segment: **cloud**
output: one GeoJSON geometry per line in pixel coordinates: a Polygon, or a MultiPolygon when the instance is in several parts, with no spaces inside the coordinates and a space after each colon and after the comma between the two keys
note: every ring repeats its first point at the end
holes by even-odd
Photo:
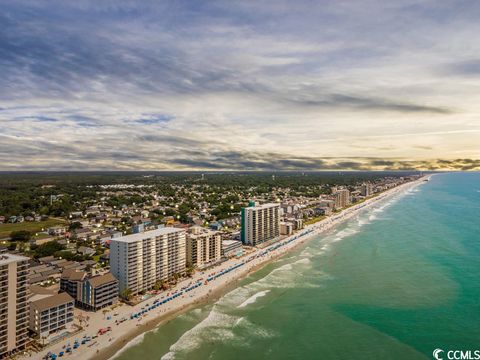
{"type": "Polygon", "coordinates": [[[150,114],[145,117],[135,120],[135,122],[142,124],[149,125],[166,123],[169,122],[174,119],[174,116],[170,115],[162,114],[150,114]]]}
{"type": "Polygon", "coordinates": [[[476,76],[480,75],[480,59],[474,59],[472,60],[468,60],[457,62],[451,63],[447,65],[442,67],[442,73],[450,75],[471,76],[476,76]]]}
{"type": "Polygon", "coordinates": [[[477,74],[479,45],[475,40],[479,31],[480,5],[473,3],[460,5],[412,1],[389,3],[375,0],[306,2],[277,1],[213,2],[142,1],[70,2],[69,1],[4,1],[0,14],[0,137],[1,169],[35,168],[118,169],[340,169],[435,167],[475,169],[478,149],[480,93],[473,77],[477,74]]]}
{"type": "Polygon", "coordinates": [[[411,103],[402,103],[380,98],[370,98],[341,94],[326,94],[323,99],[290,100],[293,102],[302,105],[311,106],[343,108],[342,109],[348,108],[372,110],[409,113],[415,113],[446,114],[450,114],[454,112],[453,110],[448,108],[422,105],[411,103]]]}
{"type": "Polygon", "coordinates": [[[43,122],[57,122],[58,120],[54,118],[46,116],[37,115],[35,116],[24,116],[16,117],[15,120],[20,120],[18,121],[25,120],[31,120],[43,122]]]}

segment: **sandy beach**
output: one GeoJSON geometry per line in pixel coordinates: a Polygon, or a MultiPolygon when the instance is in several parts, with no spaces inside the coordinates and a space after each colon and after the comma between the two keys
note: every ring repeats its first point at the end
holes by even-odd
{"type": "Polygon", "coordinates": [[[87,342],[63,356],[72,359],[91,359],[102,360],[112,358],[125,347],[141,341],[142,334],[157,327],[160,323],[168,321],[188,309],[220,296],[234,287],[242,278],[264,266],[272,260],[281,256],[300,244],[323,232],[330,230],[342,222],[357,215],[361,211],[380,201],[422,184],[426,177],[404,184],[386,191],[361,203],[352,206],[305,228],[295,234],[261,249],[257,249],[241,258],[231,259],[212,269],[202,272],[196,272],[193,277],[182,281],[177,286],[135,306],[120,305],[106,315],[101,311],[96,313],[82,312],[89,317],[88,325],[79,333],[39,352],[21,356],[18,358],[40,359],[44,358],[48,352],[59,354],[69,342],[72,347],[76,338],[80,340],[86,336],[96,335],[99,329],[111,327],[111,331],[87,342]]]}

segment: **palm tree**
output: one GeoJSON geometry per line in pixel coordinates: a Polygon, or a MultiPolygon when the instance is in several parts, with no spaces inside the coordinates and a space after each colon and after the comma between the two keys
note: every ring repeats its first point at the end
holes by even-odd
{"type": "Polygon", "coordinates": [[[132,295],[132,290],[128,288],[124,289],[120,295],[123,299],[127,300],[127,301],[131,299],[132,295]]]}
{"type": "Polygon", "coordinates": [[[192,277],[194,273],[194,268],[192,267],[187,267],[186,269],[186,273],[188,277],[192,277]]]}
{"type": "Polygon", "coordinates": [[[155,281],[154,290],[156,290],[157,291],[163,289],[165,285],[165,284],[164,280],[160,280],[162,279],[155,281]]]}

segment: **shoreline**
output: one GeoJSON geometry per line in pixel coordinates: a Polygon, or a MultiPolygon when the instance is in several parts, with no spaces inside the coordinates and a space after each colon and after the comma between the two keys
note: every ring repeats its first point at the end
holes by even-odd
{"type": "MultiPolygon", "coordinates": [[[[214,275],[209,277],[202,272],[198,272],[193,278],[182,281],[174,288],[179,289],[195,281],[199,282],[203,285],[192,291],[192,295],[188,294],[178,297],[159,309],[154,309],[137,320],[128,320],[116,326],[112,323],[114,320],[107,321],[99,317],[98,313],[90,314],[96,327],[112,326],[113,330],[110,334],[101,336],[91,342],[90,346],[80,348],[66,357],[73,358],[99,360],[113,359],[129,348],[132,341],[163,324],[167,323],[181,314],[195,307],[202,306],[235,288],[241,280],[264,267],[276,259],[285,255],[298,246],[321,234],[333,229],[345,221],[355,216],[363,210],[381,201],[422,184],[430,175],[387,190],[358,204],[349,207],[339,212],[306,227],[297,233],[276,242],[262,249],[258,249],[251,253],[239,259],[230,259],[207,272],[215,271],[214,275]],[[212,280],[203,286],[204,277],[212,280]]],[[[124,304],[112,312],[122,313],[117,319],[140,310],[142,303],[132,307],[124,304]]],[[[41,359],[49,351],[59,354],[62,344],[57,344],[38,353],[32,354],[29,359],[41,359]]],[[[75,338],[80,338],[85,334],[92,334],[91,327],[87,326],[81,333],[76,335],[75,338]]],[[[162,293],[144,302],[149,303],[167,292],[162,293]]],[[[68,340],[72,341],[72,337],[61,342],[64,343],[68,340]]],[[[28,354],[19,358],[28,358],[28,354]]],[[[170,294],[174,289],[168,290],[170,294]]]]}
{"type": "MultiPolygon", "coordinates": [[[[130,347],[129,344],[144,333],[144,335],[160,326],[168,323],[173,320],[178,316],[187,312],[199,306],[203,306],[207,304],[211,301],[217,300],[230,291],[235,289],[241,281],[250,275],[260,270],[271,262],[270,260],[256,266],[245,274],[212,290],[209,294],[199,299],[184,307],[151,320],[127,334],[109,347],[101,351],[91,358],[91,360],[105,360],[114,359],[119,356],[130,347]]],[[[274,258],[278,258],[286,254],[286,252],[274,258]]],[[[134,346],[137,344],[131,344],[134,346]]]]}

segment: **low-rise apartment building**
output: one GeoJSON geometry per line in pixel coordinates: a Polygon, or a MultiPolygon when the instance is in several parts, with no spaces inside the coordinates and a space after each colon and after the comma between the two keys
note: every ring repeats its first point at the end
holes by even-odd
{"type": "Polygon", "coordinates": [[[73,311],[74,309],[74,300],[68,293],[60,293],[40,298],[37,300],[32,299],[30,306],[30,315],[29,328],[39,336],[42,337],[47,337],[49,335],[65,328],[73,323],[74,317],[73,311]]]}
{"type": "Polygon", "coordinates": [[[77,293],[77,300],[78,306],[88,310],[96,311],[107,306],[112,305],[118,301],[119,288],[118,287],[118,281],[110,272],[105,274],[86,279],[81,283],[79,285],[79,290],[77,293]]]}
{"type": "Polygon", "coordinates": [[[228,258],[237,256],[238,257],[242,255],[243,255],[243,247],[241,241],[233,240],[223,240],[222,243],[222,256],[228,258]]]}
{"type": "Polygon", "coordinates": [[[118,287],[118,280],[110,272],[105,274],[92,277],[89,277],[84,271],[72,270],[66,270],[62,275],[60,285],[60,290],[67,293],[74,298],[76,306],[87,310],[96,311],[104,307],[112,305],[118,301],[119,290],[118,287]]]}

